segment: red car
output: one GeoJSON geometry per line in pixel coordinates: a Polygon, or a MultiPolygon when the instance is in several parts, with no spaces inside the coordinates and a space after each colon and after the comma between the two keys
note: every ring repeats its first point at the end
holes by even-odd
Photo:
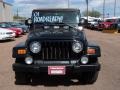
{"type": "Polygon", "coordinates": [[[6,28],[11,30],[15,32],[15,37],[19,37],[22,33],[23,30],[19,28],[12,27],[9,25],[5,23],[0,23],[0,28],[6,28]]]}
{"type": "Polygon", "coordinates": [[[101,30],[106,29],[111,27],[111,24],[112,26],[114,22],[115,24],[116,19],[106,19],[105,21],[100,23],[98,29],[101,30]]]}
{"type": "Polygon", "coordinates": [[[22,34],[22,30],[21,29],[10,27],[12,28],[7,28],[14,31],[15,31],[16,37],[18,37],[22,34]]]}

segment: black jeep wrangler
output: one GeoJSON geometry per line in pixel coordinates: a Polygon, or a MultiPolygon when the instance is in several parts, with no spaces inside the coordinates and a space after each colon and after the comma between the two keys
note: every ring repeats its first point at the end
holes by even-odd
{"type": "Polygon", "coordinates": [[[13,69],[15,72],[15,79],[16,79],[15,83],[18,84],[26,84],[31,82],[32,76],[32,75],[45,74],[53,77],[56,76],[71,76],[75,76],[79,81],[83,83],[90,84],[94,83],[97,79],[98,75],[98,73],[100,70],[100,65],[97,58],[101,56],[100,47],[97,45],[93,43],[87,41],[83,28],[80,25],[80,10],[78,9],[36,9],[32,11],[32,16],[30,19],[26,20],[26,24],[30,26],[30,32],[26,41],[21,43],[17,45],[13,48],[13,58],[15,58],[15,62],[13,65],[13,69]]]}

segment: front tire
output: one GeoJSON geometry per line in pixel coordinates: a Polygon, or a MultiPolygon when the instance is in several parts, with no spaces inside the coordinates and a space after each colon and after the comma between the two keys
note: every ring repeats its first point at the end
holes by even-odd
{"type": "Polygon", "coordinates": [[[18,85],[24,85],[29,84],[31,79],[30,80],[30,75],[29,77],[27,73],[17,72],[15,72],[15,80],[16,78],[15,84],[18,85]]]}
{"type": "Polygon", "coordinates": [[[98,72],[83,72],[79,78],[80,83],[83,84],[91,84],[95,83],[98,77],[98,73],[100,72],[96,71],[98,72]]]}

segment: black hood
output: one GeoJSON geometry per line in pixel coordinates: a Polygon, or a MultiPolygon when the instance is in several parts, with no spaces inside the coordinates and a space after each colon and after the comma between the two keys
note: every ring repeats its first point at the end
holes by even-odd
{"type": "Polygon", "coordinates": [[[28,38],[31,39],[29,38],[34,39],[42,38],[55,39],[68,39],[75,38],[80,37],[78,38],[82,37],[82,32],[77,30],[73,30],[69,31],[71,30],[67,30],[59,31],[61,30],[57,31],[41,31],[37,30],[39,31],[33,31],[29,34],[28,38]]]}

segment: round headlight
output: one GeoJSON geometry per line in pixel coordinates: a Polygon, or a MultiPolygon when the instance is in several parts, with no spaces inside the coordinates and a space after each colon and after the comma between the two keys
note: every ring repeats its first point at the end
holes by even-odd
{"type": "Polygon", "coordinates": [[[73,51],[76,53],[80,53],[82,51],[83,47],[82,43],[80,42],[74,42],[72,46],[73,51]]]}
{"type": "Polygon", "coordinates": [[[41,44],[39,42],[35,41],[36,42],[32,42],[30,45],[30,51],[33,53],[39,53],[41,49],[41,44]]]}
{"type": "Polygon", "coordinates": [[[25,59],[25,63],[30,65],[31,63],[32,65],[33,61],[32,57],[26,57],[25,59]]]}

